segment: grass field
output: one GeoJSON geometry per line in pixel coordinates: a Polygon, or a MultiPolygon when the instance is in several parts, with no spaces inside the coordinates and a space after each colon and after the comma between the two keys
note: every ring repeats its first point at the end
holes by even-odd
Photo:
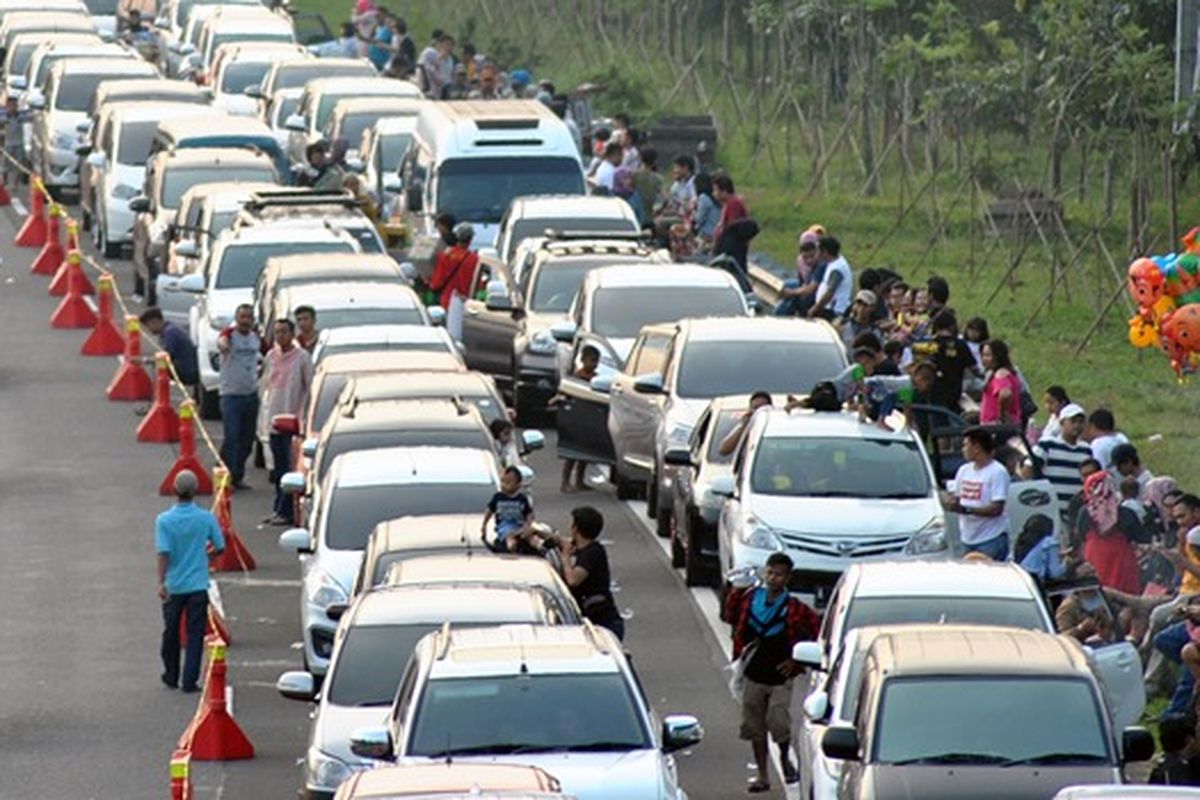
{"type": "MultiPolygon", "coordinates": [[[[947,277],[953,286],[951,302],[961,321],[978,314],[988,319],[993,335],[1008,341],[1038,400],[1045,386],[1059,382],[1088,410],[1103,406],[1113,409],[1120,427],[1137,444],[1145,464],[1157,474],[1171,474],[1192,491],[1200,488],[1192,479],[1200,467],[1200,453],[1190,430],[1197,417],[1200,377],[1180,386],[1162,354],[1132,349],[1126,338],[1127,304],[1119,300],[1079,356],[1075,348],[1118,284],[1095,252],[1081,256],[1068,274],[1069,292],[1058,291],[1051,306],[1027,326],[1031,310],[1046,296],[1051,274],[1050,257],[1038,243],[1029,248],[1012,282],[1005,282],[1008,248],[998,247],[986,258],[991,242],[978,236],[972,265],[971,209],[965,201],[947,215],[944,237],[931,238],[930,205],[925,201],[897,227],[899,182],[893,170],[883,169],[881,195],[867,199],[857,197],[864,176],[852,155],[835,160],[820,191],[804,200],[811,160],[788,130],[751,131],[745,124],[720,144],[719,162],[735,179],[764,231],[754,245],[785,265],[793,260],[796,234],[810,223],[824,223],[840,240],[854,267],[887,266],[916,283],[935,273],[947,277]],[[762,154],[751,164],[753,136],[772,137],[773,159],[762,154]]],[[[568,42],[536,52],[522,43],[513,43],[513,30],[491,30],[469,16],[475,4],[441,8],[424,3],[392,1],[386,5],[406,17],[415,40],[421,45],[435,25],[456,33],[468,30],[481,52],[522,52],[538,66],[536,74],[553,76],[561,88],[600,76],[617,85],[607,106],[602,96],[599,110],[610,114],[628,107],[645,112],[662,103],[676,78],[660,65],[643,63],[627,53],[603,69],[596,67],[595,48],[586,42],[568,42]]],[[[993,153],[988,165],[1035,183],[1042,172],[1037,151],[1014,143],[993,153]]],[[[1065,204],[1064,215],[1076,241],[1082,240],[1100,194],[1093,179],[1086,202],[1074,198],[1065,204]]],[[[1102,230],[1120,270],[1125,269],[1124,217],[1120,209],[1102,230]]],[[[335,7],[320,0],[296,0],[297,6],[324,14],[333,26],[349,13],[350,4],[335,7]]],[[[1181,229],[1200,223],[1200,201],[1181,188],[1181,229]]],[[[1165,203],[1151,207],[1158,252],[1168,252],[1165,203]]],[[[949,175],[935,183],[943,209],[949,205],[958,181],[949,175]]],[[[714,109],[728,130],[734,111],[718,101],[714,109]]],[[[696,99],[683,98],[671,113],[696,112],[696,99]]],[[[1078,159],[1071,155],[1066,172],[1072,175],[1078,159]]]]}

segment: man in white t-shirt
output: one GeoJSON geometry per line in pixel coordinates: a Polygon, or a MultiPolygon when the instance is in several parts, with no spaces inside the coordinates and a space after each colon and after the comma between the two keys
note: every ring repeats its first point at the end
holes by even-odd
{"type": "Polygon", "coordinates": [[[818,261],[826,264],[824,275],[818,287],[814,304],[808,313],[808,317],[831,319],[844,317],[850,307],[854,289],[852,270],[846,259],[840,254],[840,242],[832,236],[821,236],[818,242],[818,261]]]}
{"type": "Polygon", "coordinates": [[[603,189],[605,194],[612,194],[614,187],[615,174],[617,167],[621,165],[624,154],[623,146],[619,142],[611,141],[606,145],[602,159],[591,180],[597,189],[603,189]]]}
{"type": "Polygon", "coordinates": [[[1115,418],[1110,410],[1103,408],[1098,408],[1089,415],[1084,438],[1090,443],[1093,457],[1100,463],[1103,469],[1108,470],[1112,467],[1112,452],[1118,445],[1129,443],[1128,437],[1115,430],[1115,418]]]}
{"type": "Polygon", "coordinates": [[[1005,509],[1010,482],[1009,472],[992,457],[996,444],[991,433],[981,428],[973,427],[964,432],[962,451],[966,462],[957,471],[952,491],[941,494],[942,505],[948,511],[958,514],[960,539],[967,552],[981,552],[996,561],[1006,561],[1009,553],[1009,522],[1005,509]]]}

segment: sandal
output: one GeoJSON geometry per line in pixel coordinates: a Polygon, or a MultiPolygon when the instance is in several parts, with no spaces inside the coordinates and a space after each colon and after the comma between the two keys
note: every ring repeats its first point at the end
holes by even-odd
{"type": "Polygon", "coordinates": [[[748,785],[748,793],[763,793],[769,791],[771,787],[769,783],[761,780],[756,779],[748,785]]]}

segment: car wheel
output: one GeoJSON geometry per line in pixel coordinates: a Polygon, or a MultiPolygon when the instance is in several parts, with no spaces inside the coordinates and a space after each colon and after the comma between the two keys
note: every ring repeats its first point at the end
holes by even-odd
{"type": "MultiPolygon", "coordinates": [[[[108,241],[103,225],[97,225],[98,233],[98,248],[102,253],[105,258],[115,258],[120,255],[121,249],[120,244],[114,245],[108,241]]],[[[148,305],[153,305],[153,300],[149,300],[148,305]]]]}
{"type": "Polygon", "coordinates": [[[715,589],[720,588],[719,573],[710,564],[706,563],[700,551],[698,538],[694,533],[696,526],[694,520],[689,519],[688,537],[684,549],[684,573],[685,583],[688,587],[703,586],[709,586],[715,589]]]}
{"type": "Polygon", "coordinates": [[[673,513],[668,515],[664,512],[659,515],[660,524],[665,516],[668,520],[670,542],[671,564],[673,568],[679,568],[685,566],[685,553],[683,544],[680,537],[679,523],[675,518],[673,513]]]}
{"type": "Polygon", "coordinates": [[[728,600],[730,587],[726,581],[721,581],[717,590],[719,607],[719,619],[723,622],[730,623],[726,608],[728,600]]]}
{"type": "Polygon", "coordinates": [[[203,386],[198,384],[196,390],[196,396],[197,404],[201,418],[207,420],[216,420],[220,419],[220,402],[219,393],[206,390],[203,386]]]}
{"type": "Polygon", "coordinates": [[[618,466],[615,463],[612,468],[612,481],[615,487],[616,495],[618,500],[626,501],[635,499],[638,495],[637,486],[633,483],[624,478],[618,466]]]}
{"type": "MultiPolygon", "coordinates": [[[[652,474],[646,485],[645,493],[646,495],[646,512],[648,517],[656,520],[661,516],[661,512],[658,506],[658,482],[656,474],[652,474]]],[[[659,536],[663,536],[661,529],[657,531],[659,536]]]]}

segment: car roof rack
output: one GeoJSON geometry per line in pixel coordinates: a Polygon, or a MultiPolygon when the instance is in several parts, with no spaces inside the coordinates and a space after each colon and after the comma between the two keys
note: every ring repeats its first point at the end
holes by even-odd
{"type": "Polygon", "coordinates": [[[558,241],[583,240],[619,240],[633,242],[640,242],[648,239],[650,234],[644,231],[562,230],[549,227],[543,230],[543,235],[547,240],[558,241]]]}
{"type": "Polygon", "coordinates": [[[340,191],[333,192],[317,191],[305,188],[263,190],[252,193],[249,200],[243,205],[247,210],[254,211],[269,207],[300,207],[320,205],[336,205],[348,207],[357,207],[358,200],[348,192],[340,191]]]}

